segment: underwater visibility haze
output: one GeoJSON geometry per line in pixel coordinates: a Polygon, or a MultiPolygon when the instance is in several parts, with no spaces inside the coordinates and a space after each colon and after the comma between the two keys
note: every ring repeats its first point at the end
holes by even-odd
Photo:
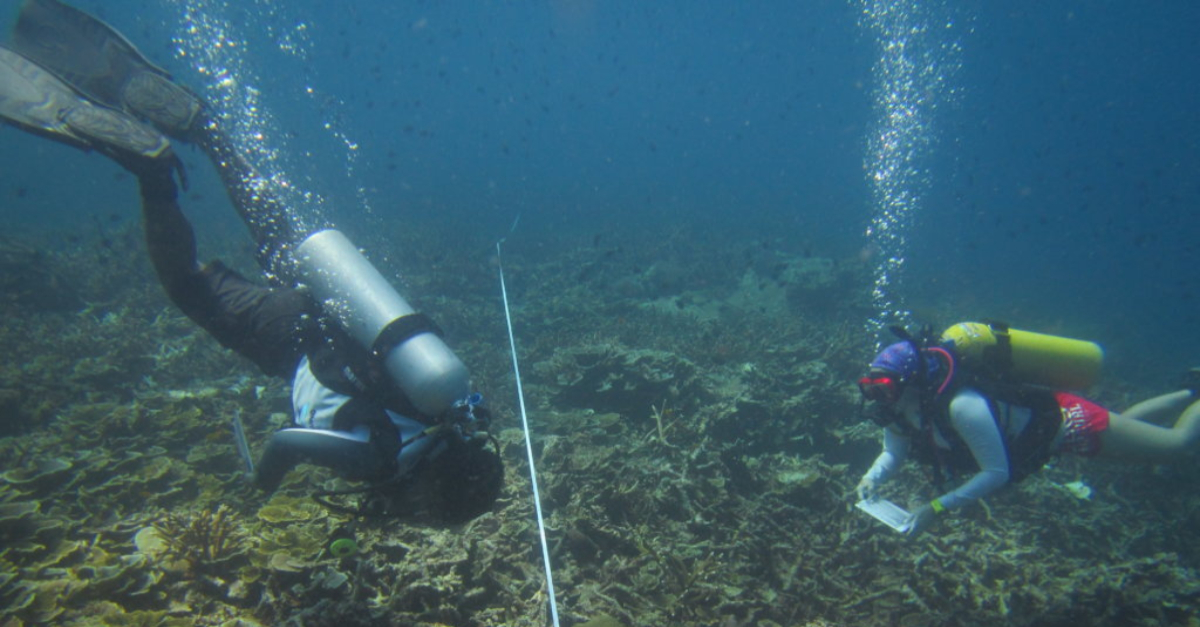
{"type": "MultiPolygon", "coordinates": [[[[0,125],[0,274],[4,319],[0,327],[0,625],[545,625],[549,619],[494,246],[500,238],[562,623],[576,625],[1186,625],[1200,620],[1200,504],[1194,460],[1153,468],[1063,459],[915,540],[896,534],[854,509],[854,485],[878,451],[878,429],[861,419],[857,379],[892,325],[945,327],[963,320],[1001,320],[1021,329],[1095,341],[1105,348],[1104,372],[1088,395],[1114,410],[1173,388],[1180,373],[1200,364],[1200,119],[1200,90],[1187,69],[1200,66],[1200,7],[1190,3],[862,0],[739,3],[548,0],[543,2],[79,1],[72,4],[121,30],[144,54],[210,103],[304,229],[337,225],[419,310],[435,319],[487,401],[506,473],[495,510],[451,531],[352,517],[308,498],[314,490],[350,487],[322,467],[304,466],[270,496],[246,486],[229,422],[237,414],[255,451],[290,420],[290,389],[208,338],[166,300],[145,254],[136,180],[111,161],[0,125]],[[356,545],[349,554],[330,549],[350,528],[356,545]]],[[[196,228],[201,260],[218,259],[259,280],[252,242],[204,153],[176,145],[190,182],[179,203],[196,228]]],[[[21,2],[0,0],[0,31],[8,42],[21,2]]],[[[922,472],[908,468],[898,480],[913,495],[931,496],[922,472]]]]}

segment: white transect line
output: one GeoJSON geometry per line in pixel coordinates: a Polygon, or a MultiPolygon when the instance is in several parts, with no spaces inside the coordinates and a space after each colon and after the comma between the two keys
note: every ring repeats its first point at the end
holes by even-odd
{"type": "MultiPolygon", "coordinates": [[[[497,259],[503,301],[510,344],[518,398],[531,479],[534,502],[545,571],[552,623],[555,627],[559,627],[559,622],[548,546],[537,480],[532,447],[519,368],[516,348],[501,259],[501,245],[503,239],[496,243],[497,259]]],[[[513,229],[517,225],[514,221],[513,229]]]]}

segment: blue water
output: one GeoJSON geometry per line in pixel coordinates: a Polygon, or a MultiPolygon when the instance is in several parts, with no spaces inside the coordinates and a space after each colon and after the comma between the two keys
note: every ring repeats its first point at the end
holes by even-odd
{"type": "MultiPolygon", "coordinates": [[[[858,2],[416,2],[121,2],[78,2],[122,30],[149,55],[206,96],[216,80],[186,56],[185,4],[229,24],[241,81],[258,93],[266,144],[279,150],[278,166],[308,195],[300,210],[367,234],[377,224],[446,222],[487,241],[522,215],[517,246],[543,240],[590,242],[595,234],[668,234],[682,225],[734,240],[761,239],[779,250],[848,259],[871,254],[864,233],[876,209],[864,169],[868,133],[874,128],[877,42],[862,24],[858,2]]],[[[906,234],[905,274],[894,295],[919,314],[946,310],[1099,341],[1110,351],[1110,376],[1164,387],[1174,373],[1199,362],[1197,249],[1200,196],[1200,94],[1191,75],[1200,64],[1200,4],[1101,1],[1053,2],[956,3],[959,68],[947,79],[953,90],[929,117],[930,152],[921,163],[929,183],[906,234]]],[[[0,213],[14,233],[69,228],[98,212],[136,214],[135,186],[111,163],[0,128],[0,213]]],[[[195,180],[187,207],[202,229],[236,230],[236,221],[204,160],[184,149],[195,180]]],[[[7,31],[18,3],[2,1],[0,23],[7,31]]]]}

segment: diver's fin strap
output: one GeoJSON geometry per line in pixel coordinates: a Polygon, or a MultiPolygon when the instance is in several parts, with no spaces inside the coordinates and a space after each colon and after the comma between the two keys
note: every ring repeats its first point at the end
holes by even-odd
{"type": "Polygon", "coordinates": [[[378,335],[372,345],[371,350],[372,354],[381,359],[385,359],[393,349],[413,337],[422,333],[430,332],[440,337],[443,336],[443,332],[433,320],[423,313],[415,313],[399,317],[389,323],[378,335]]]}

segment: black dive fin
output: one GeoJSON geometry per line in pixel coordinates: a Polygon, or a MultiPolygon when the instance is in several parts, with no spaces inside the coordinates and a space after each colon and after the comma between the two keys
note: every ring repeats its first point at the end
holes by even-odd
{"type": "Polygon", "coordinates": [[[165,134],[184,139],[197,120],[203,104],[196,95],[173,82],[168,73],[152,63],[120,33],[104,22],[86,13],[55,0],[25,0],[14,31],[13,46],[16,51],[45,67],[94,101],[123,110],[149,122],[165,134]]]}
{"type": "Polygon", "coordinates": [[[53,74],[32,61],[13,51],[0,46],[0,118],[25,130],[85,149],[94,148],[118,159],[130,157],[172,157],[169,141],[157,131],[121,111],[92,103],[53,74]]]}

